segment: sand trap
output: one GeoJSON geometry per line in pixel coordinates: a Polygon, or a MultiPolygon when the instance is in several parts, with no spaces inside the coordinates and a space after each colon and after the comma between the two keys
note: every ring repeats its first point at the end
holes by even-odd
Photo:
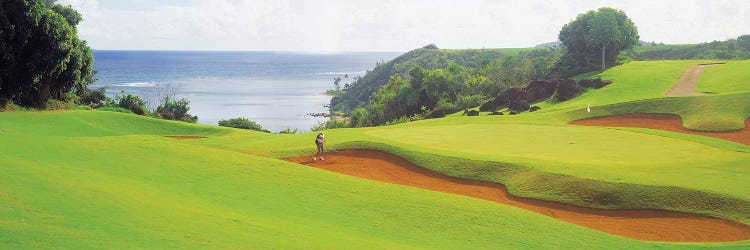
{"type": "Polygon", "coordinates": [[[680,116],[671,114],[625,114],[590,118],[569,122],[573,125],[598,126],[617,127],[632,127],[656,129],[713,137],[740,143],[750,146],[750,119],[745,121],[745,128],[740,130],[720,132],[712,132],[700,131],[688,129],[682,126],[682,120],[680,116]]]}
{"type": "Polygon", "coordinates": [[[509,194],[502,184],[453,178],[424,169],[397,156],[377,151],[363,150],[344,150],[326,154],[326,161],[312,162],[312,157],[303,157],[289,158],[285,160],[352,176],[391,183],[405,185],[442,192],[467,196],[506,204],[522,208],[565,221],[605,232],[639,240],[685,242],[724,242],[750,239],[750,226],[727,220],[676,212],[649,210],[611,210],[593,209],[534,199],[516,197],[509,194]]]}
{"type": "Polygon", "coordinates": [[[672,97],[677,96],[684,96],[702,94],[698,92],[697,93],[696,88],[698,83],[704,71],[704,68],[713,66],[724,63],[716,63],[712,64],[703,64],[691,66],[686,70],[679,80],[677,84],[667,91],[666,96],[672,97]]]}
{"type": "Polygon", "coordinates": [[[164,136],[167,137],[175,139],[201,139],[206,138],[208,137],[202,136],[164,136]]]}

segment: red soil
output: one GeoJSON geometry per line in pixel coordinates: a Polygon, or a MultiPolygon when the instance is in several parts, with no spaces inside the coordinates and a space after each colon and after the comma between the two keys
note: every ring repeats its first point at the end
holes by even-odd
{"type": "Polygon", "coordinates": [[[481,181],[460,179],[446,176],[420,167],[397,156],[378,151],[362,150],[343,150],[326,154],[326,161],[313,162],[311,157],[301,157],[289,158],[285,160],[352,176],[391,183],[416,187],[436,191],[461,195],[497,202],[522,208],[568,222],[605,232],[638,240],[688,242],[724,242],[750,239],[750,226],[727,220],[678,212],[651,210],[609,210],[586,208],[554,202],[511,196],[502,184],[481,181]]]}
{"type": "Polygon", "coordinates": [[[617,127],[632,127],[656,129],[684,133],[708,136],[750,145],[750,119],[746,120],[744,128],[740,130],[720,132],[714,132],[700,131],[688,129],[682,126],[682,120],[680,116],[671,114],[625,114],[590,118],[569,122],[573,125],[598,126],[617,127]]]}
{"type": "Polygon", "coordinates": [[[164,136],[167,137],[175,139],[201,139],[206,138],[208,137],[200,136],[164,136]]]}

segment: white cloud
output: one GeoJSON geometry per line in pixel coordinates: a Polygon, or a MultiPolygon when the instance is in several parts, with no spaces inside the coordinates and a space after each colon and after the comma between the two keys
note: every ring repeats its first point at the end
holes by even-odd
{"type": "Polygon", "coordinates": [[[638,26],[642,39],[672,43],[694,43],[731,38],[750,33],[750,5],[742,0],[706,1],[700,0],[640,1],[589,1],[585,0],[565,1],[490,1],[476,0],[442,1],[414,0],[356,1],[338,0],[322,1],[268,0],[202,0],[179,4],[172,1],[166,4],[139,7],[140,0],[136,0],[127,8],[108,7],[96,0],[64,0],[81,11],[85,19],[79,28],[81,36],[97,49],[163,49],[186,50],[287,50],[324,52],[347,51],[403,51],[433,43],[445,48],[526,47],[555,40],[560,28],[580,13],[603,6],[608,6],[624,10],[638,26]]]}

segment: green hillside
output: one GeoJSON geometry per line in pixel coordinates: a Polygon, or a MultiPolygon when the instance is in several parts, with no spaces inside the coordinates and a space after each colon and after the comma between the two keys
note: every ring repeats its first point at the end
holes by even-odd
{"type": "Polygon", "coordinates": [[[643,46],[636,47],[633,51],[629,52],[629,56],[639,60],[682,60],[705,59],[750,59],[750,35],[744,35],[736,38],[723,41],[715,41],[698,44],[665,45],[643,46]]]}
{"type": "Polygon", "coordinates": [[[388,62],[378,64],[374,69],[368,71],[366,75],[352,83],[343,96],[332,100],[331,106],[347,112],[359,107],[366,105],[369,101],[373,93],[377,91],[388,82],[392,75],[400,75],[405,78],[410,70],[417,66],[427,69],[445,68],[452,64],[470,68],[476,68],[490,63],[502,57],[513,57],[536,50],[543,50],[545,49],[522,48],[482,49],[439,49],[433,46],[427,46],[410,51],[388,62]]]}
{"type": "Polygon", "coordinates": [[[188,133],[208,136],[213,140],[226,140],[236,136],[251,138],[266,134],[240,131],[223,134],[212,128],[190,125],[190,132],[181,124],[156,120],[140,121],[139,116],[95,111],[70,112],[2,113],[0,117],[4,127],[27,127],[22,130],[4,131],[0,149],[3,153],[0,180],[0,242],[2,248],[335,248],[343,247],[390,248],[492,248],[499,246],[520,248],[567,247],[597,248],[607,246],[680,246],[630,240],[562,222],[524,210],[475,199],[358,179],[268,158],[254,156],[217,147],[203,146],[156,135],[158,131],[169,131],[162,134],[188,133]],[[93,118],[110,125],[107,133],[99,131],[86,136],[79,131],[96,131],[96,127],[86,121],[93,118]],[[25,123],[23,119],[33,115],[48,122],[25,123]],[[54,127],[61,127],[54,135],[29,132],[50,130],[54,127]],[[145,125],[115,126],[136,120],[145,125]]]}
{"type": "Polygon", "coordinates": [[[714,66],[705,68],[705,72],[701,78],[697,89],[702,92],[719,93],[746,92],[750,91],[750,71],[746,70],[750,67],[750,60],[745,60],[741,61],[733,61],[723,65],[714,66]]]}
{"type": "MultiPolygon", "coordinates": [[[[312,133],[280,135],[159,120],[129,114],[99,111],[0,112],[0,218],[0,248],[456,248],[643,248],[750,247],[750,242],[681,244],[638,241],[571,224],[518,208],[477,199],[356,178],[282,161],[276,158],[313,154],[312,133]],[[167,135],[199,135],[205,139],[176,140],[167,135]]],[[[683,116],[685,126],[718,130],[731,130],[750,115],[746,92],[739,88],[723,94],[668,98],[663,96],[687,67],[704,61],[631,62],[593,76],[614,81],[610,86],[587,92],[573,100],[557,103],[540,102],[541,111],[513,116],[455,116],[382,127],[337,129],[325,131],[329,149],[357,148],[376,149],[399,155],[421,166],[456,177],[504,183],[512,194],[590,207],[614,209],[661,209],[709,215],[750,224],[750,148],[746,145],[709,137],[647,129],[573,126],[566,123],[581,118],[624,113],[671,113],[683,116]],[[584,111],[589,103],[593,112],[584,111]]],[[[744,60],[715,67],[719,75],[705,78],[735,86],[722,70],[735,74],[749,71],[744,60]]]]}

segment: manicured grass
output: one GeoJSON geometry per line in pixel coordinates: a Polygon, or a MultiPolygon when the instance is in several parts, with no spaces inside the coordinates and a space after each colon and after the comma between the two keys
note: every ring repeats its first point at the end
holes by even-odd
{"type": "Polygon", "coordinates": [[[750,91],[750,60],[745,60],[741,61],[731,61],[724,65],[718,65],[705,68],[704,73],[698,85],[697,90],[701,92],[724,93],[750,91]]]}
{"type": "MultiPolygon", "coordinates": [[[[129,127],[117,132],[116,126],[107,132],[121,134],[117,136],[103,134],[86,136],[71,128],[54,135],[2,132],[0,180],[0,248],[330,248],[591,248],[618,247],[627,248],[696,246],[676,244],[641,242],[599,232],[512,207],[470,198],[354,178],[272,159],[259,157],[220,148],[192,144],[199,141],[176,140],[160,136],[134,133],[129,127]]],[[[26,126],[29,131],[47,130],[55,126],[89,126],[85,121],[76,119],[89,115],[109,124],[123,124],[142,119],[134,115],[121,116],[103,112],[37,112],[50,123],[27,123],[22,120],[28,114],[6,113],[0,117],[5,126],[26,126]]],[[[181,124],[157,121],[142,128],[155,133],[154,126],[166,131],[183,129],[181,124]]],[[[184,125],[193,128],[200,134],[209,134],[204,126],[184,125]]],[[[236,131],[231,133],[251,138],[260,133],[236,131]]],[[[231,135],[210,135],[217,140],[231,135]]],[[[746,243],[717,244],[740,246],[746,243]]]]}
{"type": "Polygon", "coordinates": [[[231,130],[222,127],[194,124],[189,124],[182,122],[164,120],[118,112],[102,111],[95,112],[85,111],[49,111],[45,112],[24,112],[6,113],[0,112],[0,133],[9,134],[77,137],[82,136],[108,136],[142,134],[163,135],[181,135],[185,134],[196,135],[205,135],[225,133],[231,130]],[[24,124],[19,124],[20,120],[24,124]]]}
{"type": "Polygon", "coordinates": [[[571,100],[558,103],[545,102],[540,104],[542,108],[542,112],[570,109],[585,108],[589,104],[593,107],[617,103],[647,99],[664,97],[667,91],[676,84],[688,66],[704,63],[709,63],[714,61],[686,60],[682,61],[633,61],[629,63],[612,68],[598,74],[592,75],[587,74],[588,78],[600,78],[606,80],[613,80],[612,84],[601,89],[594,90],[590,90],[571,100]]]}
{"type": "MultiPolygon", "coordinates": [[[[314,153],[313,133],[281,135],[160,120],[122,113],[100,111],[0,112],[0,248],[439,248],[617,248],[750,247],[750,242],[695,244],[673,244],[636,241],[606,234],[512,207],[486,201],[354,178],[273,159],[314,153]],[[175,140],[164,135],[200,135],[208,138],[195,140],[175,140]]],[[[653,130],[570,126],[569,121],[586,117],[625,113],[669,113],[682,115],[686,127],[715,131],[735,127],[750,115],[749,92],[690,97],[668,98],[663,96],[688,66],[708,61],[660,61],[652,62],[633,62],[599,73],[584,76],[614,80],[614,84],[563,103],[541,103],[542,111],[512,116],[451,117],[373,128],[326,130],[328,148],[372,148],[400,155],[422,166],[453,176],[504,183],[516,195],[600,208],[651,208],[690,212],[732,219],[750,225],[750,147],[720,139],[653,130]],[[584,111],[587,104],[592,106],[592,112],[584,111]]]]}
{"type": "Polygon", "coordinates": [[[591,113],[583,108],[568,112],[568,121],[591,117],[619,114],[642,113],[659,113],[676,114],[683,117],[683,126],[687,128],[706,131],[726,131],[742,129],[745,125],[745,121],[750,115],[750,102],[746,101],[750,98],[750,92],[739,93],[682,97],[660,98],[591,107],[591,113]]]}

